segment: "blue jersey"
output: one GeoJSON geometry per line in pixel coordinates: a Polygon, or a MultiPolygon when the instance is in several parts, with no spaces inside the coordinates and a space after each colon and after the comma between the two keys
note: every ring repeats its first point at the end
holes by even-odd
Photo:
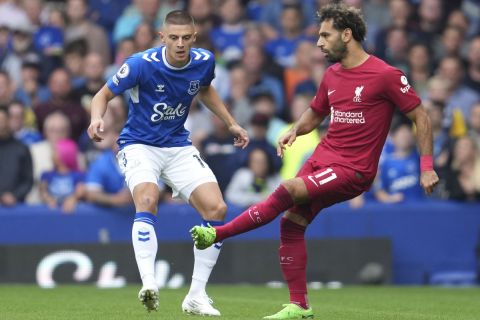
{"type": "Polygon", "coordinates": [[[419,165],[419,157],[417,152],[413,151],[406,158],[398,158],[391,154],[387,154],[380,165],[380,176],[379,187],[383,189],[390,194],[398,193],[402,193],[406,196],[404,201],[415,200],[423,197],[423,191],[419,183],[420,168],[419,165]]]}
{"type": "Polygon", "coordinates": [[[187,118],[191,102],[201,87],[209,86],[214,77],[215,61],[213,54],[207,50],[194,48],[190,50],[190,60],[185,66],[178,68],[169,64],[166,58],[166,48],[162,46],[137,53],[128,58],[116,74],[107,81],[108,88],[117,96],[128,89],[130,94],[128,119],[118,139],[120,149],[130,144],[142,144],[160,147],[177,147],[191,145],[189,138],[189,132],[185,129],[184,124],[187,118]]]}
{"type": "Polygon", "coordinates": [[[120,171],[114,154],[112,150],[106,150],[99,155],[93,163],[89,167],[86,176],[86,182],[87,188],[90,187],[97,188],[109,194],[117,193],[125,187],[125,182],[124,177],[120,171]]]}

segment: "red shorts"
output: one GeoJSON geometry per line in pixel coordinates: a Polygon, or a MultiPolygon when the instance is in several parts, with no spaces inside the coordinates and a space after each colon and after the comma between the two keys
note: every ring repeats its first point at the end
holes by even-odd
{"type": "Polygon", "coordinates": [[[359,173],[350,168],[336,165],[326,166],[316,166],[314,161],[307,161],[298,172],[296,177],[302,178],[308,190],[310,200],[309,203],[294,206],[287,211],[298,214],[305,218],[311,222],[322,209],[337,203],[352,199],[368,189],[371,183],[359,173]]]}

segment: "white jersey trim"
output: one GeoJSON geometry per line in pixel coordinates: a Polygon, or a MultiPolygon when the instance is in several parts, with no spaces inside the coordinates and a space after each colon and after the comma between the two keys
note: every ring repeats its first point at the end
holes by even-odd
{"type": "Polygon", "coordinates": [[[169,64],[166,58],[166,47],[163,47],[162,50],[162,59],[166,67],[167,67],[173,70],[181,70],[187,68],[190,64],[192,60],[191,56],[190,55],[190,59],[188,63],[182,67],[176,67],[169,64]]]}
{"type": "Polygon", "coordinates": [[[130,89],[129,93],[132,101],[134,103],[139,103],[139,89],[138,85],[130,89]]]}

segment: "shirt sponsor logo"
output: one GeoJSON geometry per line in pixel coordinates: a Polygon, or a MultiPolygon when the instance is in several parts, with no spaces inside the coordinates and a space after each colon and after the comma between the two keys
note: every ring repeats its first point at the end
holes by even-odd
{"type": "Polygon", "coordinates": [[[363,111],[358,112],[344,111],[335,110],[333,106],[331,108],[331,123],[337,123],[358,124],[364,124],[366,123],[365,119],[363,115],[363,111]]]}
{"type": "Polygon", "coordinates": [[[180,103],[174,108],[162,102],[163,103],[158,103],[153,106],[153,108],[154,114],[152,114],[151,119],[152,122],[155,122],[167,120],[173,120],[177,118],[179,118],[185,115],[187,107],[182,105],[182,103],[180,103]]]}
{"type": "Polygon", "coordinates": [[[402,84],[405,86],[403,87],[401,87],[400,90],[404,94],[408,92],[411,87],[411,85],[409,84],[407,79],[406,76],[402,75],[400,79],[402,84]]]}
{"type": "Polygon", "coordinates": [[[364,88],[364,86],[360,86],[356,87],[355,91],[355,95],[353,99],[354,102],[361,102],[361,94],[364,88]]]}

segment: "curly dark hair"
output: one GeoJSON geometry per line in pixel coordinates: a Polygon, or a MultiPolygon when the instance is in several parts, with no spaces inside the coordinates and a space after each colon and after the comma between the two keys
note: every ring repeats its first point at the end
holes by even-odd
{"type": "Polygon", "coordinates": [[[333,27],[337,30],[342,31],[348,28],[352,31],[352,36],[356,41],[361,42],[365,39],[366,31],[367,31],[366,24],[360,10],[353,7],[348,7],[341,3],[337,3],[333,4],[330,4],[323,7],[317,12],[318,18],[319,16],[320,23],[327,20],[333,20],[333,27]]]}

